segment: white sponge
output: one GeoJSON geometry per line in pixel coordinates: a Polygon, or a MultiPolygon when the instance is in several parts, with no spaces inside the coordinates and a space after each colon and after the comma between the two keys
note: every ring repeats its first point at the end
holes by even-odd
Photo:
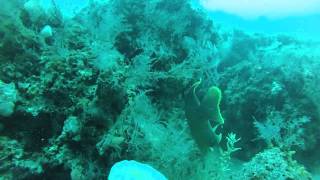
{"type": "Polygon", "coordinates": [[[108,179],[111,180],[167,180],[167,178],[162,174],[158,171],[149,165],[145,164],[133,160],[127,161],[129,160],[124,160],[114,164],[111,169],[108,179]]]}

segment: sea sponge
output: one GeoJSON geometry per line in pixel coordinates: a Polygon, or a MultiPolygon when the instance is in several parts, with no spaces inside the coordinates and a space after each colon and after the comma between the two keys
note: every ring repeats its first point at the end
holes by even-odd
{"type": "Polygon", "coordinates": [[[113,180],[120,180],[118,179],[125,180],[167,180],[167,178],[161,173],[160,172],[149,165],[132,160],[124,160],[119,162],[118,162],[113,165],[109,174],[108,179],[113,180]]]}
{"type": "Polygon", "coordinates": [[[200,80],[194,84],[186,94],[185,114],[193,137],[202,151],[206,151],[210,148],[218,144],[221,140],[222,135],[216,133],[217,126],[224,124],[224,120],[220,112],[220,108],[219,107],[221,99],[221,90],[215,86],[211,86],[203,97],[201,101],[199,99],[197,93],[197,89],[202,81],[200,80]]]}

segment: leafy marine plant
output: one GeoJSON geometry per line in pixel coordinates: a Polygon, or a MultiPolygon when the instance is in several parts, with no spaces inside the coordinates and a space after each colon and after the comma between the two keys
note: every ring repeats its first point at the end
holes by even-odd
{"type": "Polygon", "coordinates": [[[211,86],[200,101],[197,94],[197,89],[202,82],[201,80],[195,83],[188,92],[187,91],[185,112],[192,135],[201,150],[206,151],[211,147],[217,144],[221,141],[222,134],[217,134],[216,130],[220,125],[224,124],[224,120],[220,112],[220,108],[219,107],[221,99],[221,90],[215,86],[211,86]]]}

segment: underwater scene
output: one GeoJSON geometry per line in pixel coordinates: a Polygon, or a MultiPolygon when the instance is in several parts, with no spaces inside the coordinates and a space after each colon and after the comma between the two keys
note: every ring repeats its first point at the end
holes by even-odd
{"type": "Polygon", "coordinates": [[[320,180],[320,2],[316,0],[277,0],[238,0],[106,0],[0,0],[0,180],[299,180],[320,180]]]}

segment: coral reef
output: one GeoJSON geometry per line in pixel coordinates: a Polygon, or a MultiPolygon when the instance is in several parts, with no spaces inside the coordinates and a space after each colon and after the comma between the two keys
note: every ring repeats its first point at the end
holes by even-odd
{"type": "Polygon", "coordinates": [[[284,35],[271,36],[244,32],[239,30],[227,31],[220,29],[204,10],[194,5],[194,1],[176,0],[158,0],[140,1],[128,0],[90,1],[87,6],[70,18],[66,18],[53,0],[46,9],[36,0],[14,0],[3,2],[0,9],[0,177],[6,179],[106,179],[113,164],[126,159],[138,161],[150,165],[161,172],[169,179],[254,179],[265,178],[274,179],[304,177],[309,180],[311,176],[307,171],[315,174],[320,166],[318,148],[320,144],[319,124],[320,120],[319,88],[320,46],[318,42],[307,41],[284,35]],[[207,152],[203,154],[198,146],[202,141],[207,152]],[[194,139],[194,130],[202,135],[194,139]],[[194,129],[192,124],[201,126],[194,129]]]}
{"type": "Polygon", "coordinates": [[[6,84],[1,81],[0,82],[0,116],[2,116],[6,117],[11,116],[14,111],[16,100],[17,102],[17,91],[15,86],[14,83],[6,84]]]}
{"type": "Polygon", "coordinates": [[[289,179],[298,179],[305,180],[312,179],[311,175],[307,172],[303,166],[299,165],[296,161],[292,160],[292,152],[284,152],[277,148],[271,148],[273,149],[268,149],[258,154],[249,162],[244,165],[243,169],[239,175],[241,178],[239,179],[263,179],[267,180],[276,179],[282,180],[289,179]]]}

